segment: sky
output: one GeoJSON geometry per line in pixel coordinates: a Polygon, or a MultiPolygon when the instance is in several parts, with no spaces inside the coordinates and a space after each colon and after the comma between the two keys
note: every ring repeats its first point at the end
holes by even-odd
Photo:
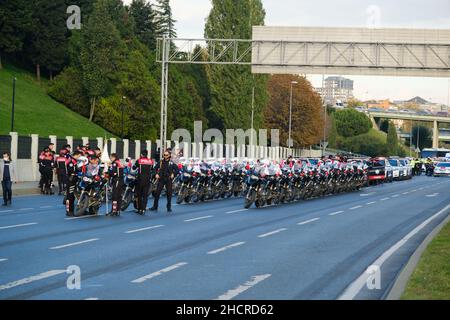
{"type": "MultiPolygon", "coordinates": [[[[334,27],[362,27],[373,26],[385,28],[393,27],[450,29],[450,0],[317,0],[262,0],[266,13],[265,24],[269,26],[311,26],[334,27]]],[[[450,79],[444,78],[429,78],[345,76],[355,81],[355,96],[362,100],[379,99],[404,100],[419,96],[436,103],[448,104],[450,85],[450,79]]],[[[211,8],[211,0],[171,0],[171,4],[179,38],[203,38],[205,20],[211,8]]],[[[308,76],[314,86],[321,86],[322,76],[308,76]]],[[[132,0],[124,0],[126,4],[132,0]]]]}

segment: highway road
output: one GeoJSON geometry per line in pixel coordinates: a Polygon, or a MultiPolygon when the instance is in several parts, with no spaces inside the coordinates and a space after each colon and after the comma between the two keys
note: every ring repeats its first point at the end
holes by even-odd
{"type": "Polygon", "coordinates": [[[417,177],[412,180],[371,187],[358,192],[267,208],[243,210],[243,199],[221,200],[200,204],[174,206],[174,214],[168,215],[164,210],[141,217],[130,211],[117,218],[105,217],[67,218],[59,196],[28,196],[16,198],[11,208],[0,208],[0,299],[66,299],[70,300],[149,299],[251,299],[380,299],[384,298],[398,273],[427,234],[450,213],[450,178],[417,177]],[[78,266],[81,276],[80,289],[69,289],[67,285],[71,270],[70,266],[78,266]],[[372,284],[380,280],[381,288],[368,287],[366,268],[376,264],[380,271],[370,278],[372,284]]]}

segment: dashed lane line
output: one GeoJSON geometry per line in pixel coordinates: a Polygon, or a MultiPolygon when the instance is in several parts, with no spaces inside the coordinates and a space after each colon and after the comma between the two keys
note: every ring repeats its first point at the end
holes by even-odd
{"type": "Polygon", "coordinates": [[[184,222],[192,222],[202,220],[208,219],[214,217],[211,215],[207,216],[204,216],[196,218],[184,220],[184,222]]]}
{"type": "Polygon", "coordinates": [[[298,223],[298,225],[304,225],[320,220],[320,218],[316,218],[308,220],[298,223]]]}
{"type": "Polygon", "coordinates": [[[282,232],[287,230],[287,228],[280,228],[282,229],[274,230],[274,231],[259,235],[258,234],[258,238],[263,238],[271,236],[282,232]]]}
{"type": "Polygon", "coordinates": [[[79,245],[96,241],[100,240],[97,238],[92,238],[94,239],[90,239],[76,242],[62,245],[58,246],[55,246],[48,249],[53,250],[61,249],[65,248],[79,245]]]}
{"type": "Polygon", "coordinates": [[[354,210],[359,209],[363,207],[362,205],[358,205],[358,206],[353,207],[348,210],[354,210]]]}
{"type": "Polygon", "coordinates": [[[234,289],[230,290],[224,294],[218,297],[216,300],[230,300],[250,289],[271,276],[271,274],[266,274],[262,275],[257,275],[253,277],[252,278],[252,279],[234,289]]]}
{"type": "Polygon", "coordinates": [[[66,270],[51,270],[40,274],[25,278],[15,281],[2,285],[0,285],[0,291],[13,288],[19,286],[33,282],[41,280],[58,275],[64,273],[66,273],[66,270]]]}
{"type": "Polygon", "coordinates": [[[1,225],[0,230],[16,228],[28,226],[34,225],[38,224],[36,222],[32,222],[30,223],[20,224],[16,225],[2,226],[1,225]]]}
{"type": "Polygon", "coordinates": [[[249,209],[242,209],[238,210],[230,211],[226,212],[226,214],[230,214],[242,212],[249,211],[249,209]]]}
{"type": "Polygon", "coordinates": [[[344,213],[344,211],[338,211],[336,212],[334,212],[327,215],[331,216],[334,216],[344,213]]]}
{"type": "Polygon", "coordinates": [[[211,255],[223,252],[232,248],[234,248],[242,245],[246,243],[244,242],[239,242],[235,243],[225,246],[221,248],[216,249],[208,252],[209,255],[211,255]]]}
{"type": "Polygon", "coordinates": [[[160,270],[149,274],[139,278],[132,281],[130,282],[135,283],[142,283],[153,278],[157,277],[169,272],[177,269],[188,264],[187,262],[181,262],[179,263],[178,263],[160,270]]]}
{"type": "Polygon", "coordinates": [[[159,228],[164,227],[164,225],[157,225],[155,226],[151,226],[137,229],[131,230],[126,231],[125,233],[127,234],[131,234],[139,232],[151,230],[159,228]]]}

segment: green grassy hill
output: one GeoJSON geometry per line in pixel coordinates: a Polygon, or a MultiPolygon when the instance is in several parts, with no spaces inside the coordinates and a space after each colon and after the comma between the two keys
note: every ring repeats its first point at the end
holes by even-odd
{"type": "Polygon", "coordinates": [[[15,120],[14,131],[21,135],[38,134],[42,136],[56,135],[59,137],[72,136],[76,138],[87,137],[95,137],[112,136],[106,130],[90,122],[85,118],[52,99],[46,93],[45,88],[47,84],[47,80],[43,80],[39,85],[32,75],[27,72],[9,65],[4,65],[4,68],[0,70],[0,135],[9,134],[11,127],[12,93],[13,76],[17,78],[16,87],[15,112],[15,120]]]}

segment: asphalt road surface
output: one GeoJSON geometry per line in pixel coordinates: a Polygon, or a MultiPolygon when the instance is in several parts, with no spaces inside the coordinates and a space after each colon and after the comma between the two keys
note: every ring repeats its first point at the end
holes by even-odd
{"type": "Polygon", "coordinates": [[[411,180],[368,188],[358,192],[267,208],[243,210],[243,199],[221,200],[200,204],[174,206],[174,214],[166,215],[164,201],[160,202],[161,211],[141,217],[130,211],[117,218],[103,216],[83,218],[66,218],[60,196],[32,196],[15,198],[12,208],[0,208],[0,299],[208,299],[383,299],[399,272],[413,252],[430,231],[450,213],[450,179],[442,178],[419,177],[411,180]],[[80,272],[80,290],[72,287],[77,284],[78,267],[80,272]],[[370,265],[375,265],[374,273],[365,272],[370,265]]]}

